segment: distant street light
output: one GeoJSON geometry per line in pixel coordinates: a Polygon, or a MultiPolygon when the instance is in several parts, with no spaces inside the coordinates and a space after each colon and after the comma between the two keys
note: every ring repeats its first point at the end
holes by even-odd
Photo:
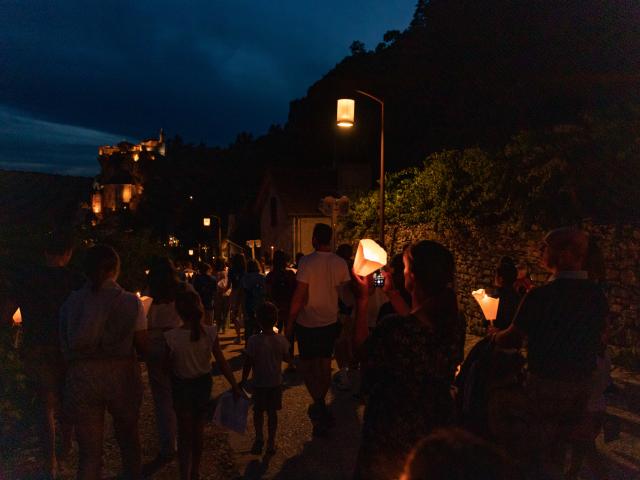
{"type": "MultiPolygon", "coordinates": [[[[381,119],[380,144],[380,167],[379,190],[379,244],[384,247],[385,240],[384,233],[385,221],[385,215],[384,210],[385,206],[384,187],[385,183],[384,148],[384,101],[381,99],[361,90],[356,90],[356,92],[371,99],[380,105],[381,119]]],[[[353,127],[355,122],[355,101],[352,99],[343,99],[338,99],[337,108],[337,126],[347,128],[353,127]]]]}
{"type": "Polygon", "coordinates": [[[206,227],[210,227],[211,225],[211,218],[212,218],[216,219],[218,230],[217,228],[218,252],[218,256],[222,257],[221,232],[221,220],[220,216],[214,215],[209,216],[211,217],[204,217],[203,220],[203,226],[206,227]]]}
{"type": "Polygon", "coordinates": [[[193,249],[189,249],[188,251],[188,255],[191,256],[195,255],[194,254],[194,250],[193,249]]]}

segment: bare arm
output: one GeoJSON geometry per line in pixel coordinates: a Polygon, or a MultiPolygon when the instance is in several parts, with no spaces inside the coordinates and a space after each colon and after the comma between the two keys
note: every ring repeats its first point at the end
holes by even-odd
{"type": "Polygon", "coordinates": [[[289,339],[293,331],[293,325],[300,312],[305,305],[307,300],[309,284],[298,281],[291,302],[290,310],[285,329],[285,334],[289,339]]]}
{"type": "Polygon", "coordinates": [[[217,335],[213,343],[212,352],[220,370],[231,386],[234,394],[234,398],[237,399],[241,396],[244,396],[244,394],[238,385],[232,371],[221,350],[219,342],[217,335]]]}
{"type": "Polygon", "coordinates": [[[495,344],[499,347],[505,349],[509,349],[514,348],[518,349],[521,348],[525,337],[525,333],[520,329],[512,323],[506,330],[500,331],[494,335],[494,340],[495,344]]]}
{"type": "Polygon", "coordinates": [[[409,306],[405,301],[398,290],[394,288],[391,274],[388,270],[383,270],[382,274],[385,280],[383,291],[389,300],[394,310],[400,315],[404,316],[409,314],[411,310],[409,306]]]}
{"type": "Polygon", "coordinates": [[[365,341],[369,334],[367,317],[369,296],[367,278],[359,275],[353,272],[353,279],[355,288],[356,302],[356,307],[354,341],[357,350],[365,341]]]}
{"type": "Polygon", "coordinates": [[[245,355],[245,359],[244,363],[243,368],[241,383],[242,383],[246,382],[252,369],[253,365],[253,359],[247,355],[245,355]]]}

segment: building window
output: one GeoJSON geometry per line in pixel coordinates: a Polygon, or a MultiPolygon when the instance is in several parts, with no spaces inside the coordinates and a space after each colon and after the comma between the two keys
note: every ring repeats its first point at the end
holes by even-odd
{"type": "Polygon", "coordinates": [[[277,225],[278,221],[277,216],[278,211],[277,210],[277,201],[276,197],[271,197],[270,204],[270,211],[271,221],[270,223],[272,227],[278,226],[277,225]]]}

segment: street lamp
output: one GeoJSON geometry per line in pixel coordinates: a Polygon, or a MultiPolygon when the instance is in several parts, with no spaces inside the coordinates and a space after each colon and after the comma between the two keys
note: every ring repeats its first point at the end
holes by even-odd
{"type": "MultiPolygon", "coordinates": [[[[381,119],[380,144],[380,166],[379,189],[379,244],[384,247],[384,243],[385,239],[384,234],[385,219],[384,212],[385,201],[384,192],[385,179],[384,175],[385,171],[384,162],[384,101],[376,96],[360,90],[356,90],[356,92],[371,99],[380,105],[381,119]]],[[[337,107],[337,126],[344,128],[349,128],[354,126],[355,116],[355,101],[352,99],[347,99],[343,98],[338,100],[337,107]]]]}
{"type": "Polygon", "coordinates": [[[211,218],[212,218],[216,219],[218,228],[218,256],[221,257],[222,253],[221,248],[222,250],[221,241],[221,220],[219,216],[215,215],[211,215],[210,217],[204,217],[203,220],[203,226],[206,227],[210,227],[211,225],[211,218]]]}

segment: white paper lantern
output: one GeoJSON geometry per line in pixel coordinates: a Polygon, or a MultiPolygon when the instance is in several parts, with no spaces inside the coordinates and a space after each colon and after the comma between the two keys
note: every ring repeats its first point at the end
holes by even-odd
{"type": "Polygon", "coordinates": [[[354,269],[355,273],[362,276],[366,276],[381,268],[387,264],[387,254],[385,250],[372,239],[362,239],[359,243],[354,262],[354,269]]]}
{"type": "Polygon", "coordinates": [[[472,292],[472,296],[476,299],[482,310],[486,320],[491,321],[495,320],[497,316],[497,312],[499,303],[499,299],[488,296],[483,288],[472,292]]]}

